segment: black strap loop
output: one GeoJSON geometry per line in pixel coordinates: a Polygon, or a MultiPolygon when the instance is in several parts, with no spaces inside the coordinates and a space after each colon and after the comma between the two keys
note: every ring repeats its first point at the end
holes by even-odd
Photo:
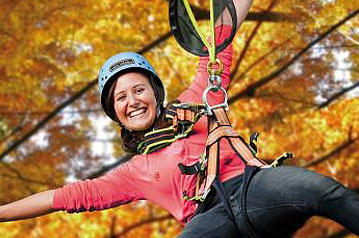
{"type": "Polygon", "coordinates": [[[242,221],[243,221],[248,233],[250,238],[258,238],[263,237],[258,234],[256,229],[252,224],[249,219],[249,217],[246,210],[247,206],[246,205],[246,198],[249,185],[249,184],[254,176],[260,169],[261,168],[250,166],[246,166],[244,174],[243,182],[243,186],[241,196],[241,211],[242,221]]]}
{"type": "Polygon", "coordinates": [[[233,211],[230,205],[228,197],[223,185],[219,178],[216,178],[213,182],[212,186],[214,187],[218,196],[222,202],[226,211],[227,211],[228,215],[229,216],[232,223],[237,234],[239,234],[238,226],[237,226],[233,211]]]}
{"type": "Polygon", "coordinates": [[[202,163],[198,162],[193,165],[189,166],[184,165],[180,163],[178,165],[182,174],[189,175],[197,174],[200,173],[201,169],[201,164],[202,163]]]}
{"type": "Polygon", "coordinates": [[[258,154],[257,153],[257,147],[255,143],[255,141],[256,143],[259,136],[259,134],[260,133],[256,132],[252,134],[251,133],[249,144],[249,146],[254,155],[258,154]]]}

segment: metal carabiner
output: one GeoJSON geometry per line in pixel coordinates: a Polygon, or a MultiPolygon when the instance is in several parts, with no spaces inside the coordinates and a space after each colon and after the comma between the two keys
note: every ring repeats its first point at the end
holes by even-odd
{"type": "Polygon", "coordinates": [[[203,94],[203,98],[202,98],[205,105],[207,115],[212,116],[212,110],[216,108],[223,107],[226,109],[224,110],[228,110],[229,106],[228,105],[228,96],[226,91],[223,87],[213,86],[215,85],[210,85],[204,90],[203,94]],[[224,94],[224,102],[216,105],[210,106],[207,100],[207,94],[211,91],[218,92],[216,91],[221,90],[224,94]]]}

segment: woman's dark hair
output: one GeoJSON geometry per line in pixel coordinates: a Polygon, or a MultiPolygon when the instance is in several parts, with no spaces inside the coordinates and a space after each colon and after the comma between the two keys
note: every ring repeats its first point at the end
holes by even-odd
{"type": "Polygon", "coordinates": [[[133,153],[137,153],[137,145],[144,139],[144,135],[149,131],[153,129],[161,128],[172,125],[170,122],[165,121],[164,114],[164,104],[165,92],[162,86],[158,81],[159,79],[155,77],[152,73],[144,71],[140,69],[132,69],[128,71],[123,71],[119,74],[114,76],[113,77],[106,101],[106,108],[111,114],[116,115],[114,108],[114,91],[116,79],[121,75],[127,72],[137,72],[142,74],[147,77],[154,92],[157,104],[156,109],[157,116],[154,123],[147,130],[143,131],[133,131],[127,128],[117,119],[117,121],[121,127],[121,137],[123,142],[122,146],[125,151],[133,153]]]}

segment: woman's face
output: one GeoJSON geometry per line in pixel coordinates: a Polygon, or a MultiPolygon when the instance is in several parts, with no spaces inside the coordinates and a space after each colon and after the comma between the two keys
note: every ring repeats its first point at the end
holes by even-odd
{"type": "Polygon", "coordinates": [[[117,116],[120,121],[123,125],[129,129],[139,131],[145,130],[149,128],[154,122],[156,117],[156,100],[154,92],[150,83],[147,77],[143,74],[136,72],[130,72],[122,75],[117,79],[115,83],[114,94],[114,108],[117,116]]]}

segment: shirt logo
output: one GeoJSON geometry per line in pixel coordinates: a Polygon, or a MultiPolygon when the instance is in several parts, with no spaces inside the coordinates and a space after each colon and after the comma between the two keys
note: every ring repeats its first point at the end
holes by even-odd
{"type": "Polygon", "coordinates": [[[117,69],[126,65],[135,64],[135,61],[134,60],[129,58],[130,59],[124,59],[117,62],[109,67],[109,71],[111,72],[117,69]]]}
{"type": "Polygon", "coordinates": [[[158,171],[156,172],[155,173],[154,177],[157,182],[160,180],[160,175],[158,171]]]}

